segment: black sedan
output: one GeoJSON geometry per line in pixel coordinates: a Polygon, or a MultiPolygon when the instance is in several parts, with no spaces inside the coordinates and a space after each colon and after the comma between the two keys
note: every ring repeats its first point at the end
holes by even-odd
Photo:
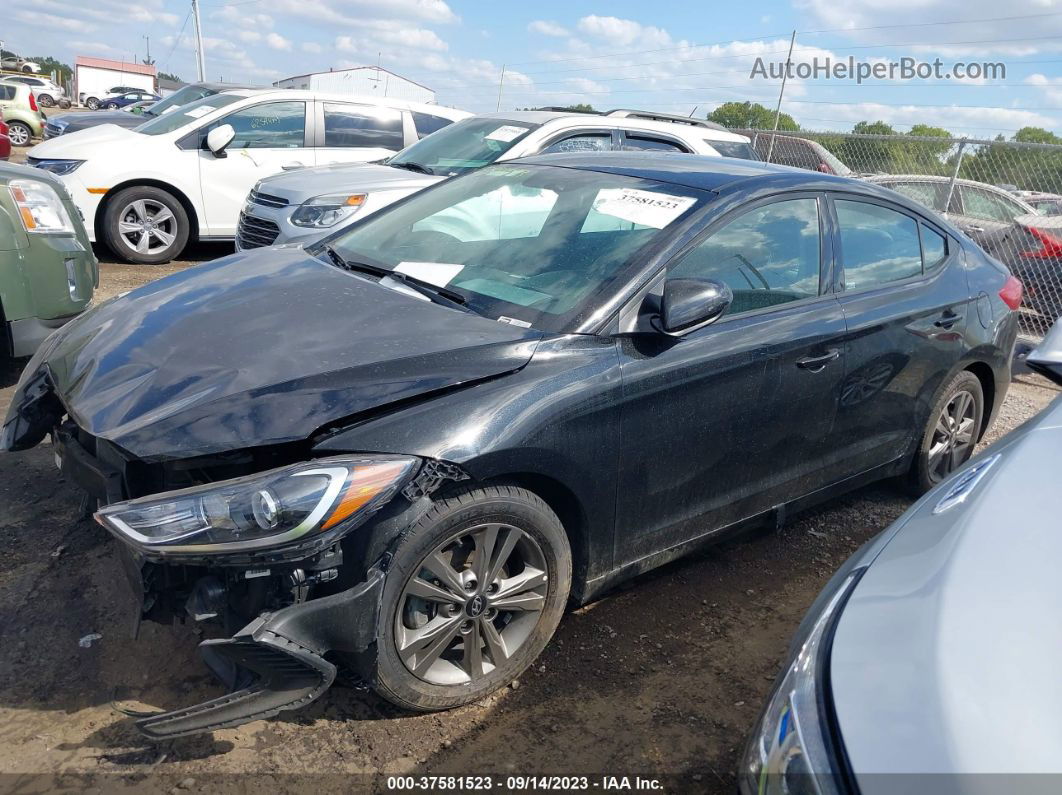
{"type": "Polygon", "coordinates": [[[315,244],[252,250],[170,276],[89,311],[48,339],[23,373],[3,429],[2,448],[24,450],[52,435],[63,471],[99,501],[98,521],[112,533],[145,618],[167,620],[177,613],[220,624],[227,636],[202,642],[204,657],[233,692],[208,703],[141,719],[139,728],[156,739],[229,726],[307,704],[327,689],[341,665],[399,706],[417,710],[445,709],[479,699],[517,677],[545,647],[568,603],[584,603],[610,586],[753,522],[783,522],[789,513],[876,479],[899,476],[920,492],[967,460],[1006,395],[1021,285],[952,226],[893,191],[839,177],[723,158],[614,153],[552,156],[491,166],[416,194],[315,244]]]}

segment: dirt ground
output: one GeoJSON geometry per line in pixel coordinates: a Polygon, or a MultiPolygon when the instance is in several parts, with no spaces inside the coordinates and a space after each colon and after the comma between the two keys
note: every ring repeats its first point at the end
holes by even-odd
{"type": "MultiPolygon", "coordinates": [[[[135,709],[175,708],[222,694],[196,654],[197,632],[191,625],[143,625],[138,641],[130,640],[133,618],[107,534],[80,513],[78,492],[57,475],[47,445],[25,453],[0,455],[0,786],[22,792],[125,788],[167,792],[202,791],[387,789],[384,774],[546,774],[647,775],[663,777],[667,791],[733,792],[739,755],[802,614],[841,561],[903,512],[910,501],[889,484],[867,488],[800,517],[779,532],[765,532],[703,552],[635,580],[587,607],[567,615],[543,656],[516,685],[482,703],[443,714],[406,715],[369,694],[338,686],[305,710],[202,737],[152,744],[137,736],[132,719],[112,708],[112,699],[135,709]],[[101,636],[85,648],[78,640],[94,634],[101,636]]],[[[989,442],[1043,408],[1059,391],[1037,377],[1024,376],[1013,386],[989,442]]],[[[101,299],[188,265],[160,268],[116,264],[103,258],[101,299]]],[[[0,411],[9,403],[18,367],[0,370],[0,411]]],[[[222,256],[225,246],[204,246],[192,252],[194,260],[222,256]]]]}

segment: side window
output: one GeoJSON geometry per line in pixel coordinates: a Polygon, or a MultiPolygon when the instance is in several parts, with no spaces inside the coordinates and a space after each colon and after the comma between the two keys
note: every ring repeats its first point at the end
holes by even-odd
{"type": "Polygon", "coordinates": [[[838,221],[846,291],[881,285],[922,274],[922,261],[917,224],[913,218],[888,208],[862,202],[839,200],[835,202],[838,221]]]}
{"type": "Polygon", "coordinates": [[[646,136],[640,136],[626,135],[624,141],[622,148],[625,151],[645,151],[668,152],[688,153],[687,149],[673,142],[646,136]]]}
{"type": "Polygon", "coordinates": [[[737,158],[758,161],[761,159],[754,148],[750,144],[742,142],[724,141],[705,139],[705,143],[709,145],[723,157],[737,158]]]}
{"type": "Polygon", "coordinates": [[[947,242],[946,238],[923,224],[920,228],[921,234],[924,272],[928,273],[942,266],[947,257],[947,242]]]}
{"type": "Polygon", "coordinates": [[[0,101],[9,101],[13,99],[15,94],[15,88],[12,86],[8,86],[0,85],[0,101]]]}
{"type": "Polygon", "coordinates": [[[411,111],[412,116],[419,140],[420,139],[447,126],[452,123],[452,120],[447,118],[430,114],[415,111],[411,111]]]}
{"type": "Polygon", "coordinates": [[[404,147],[401,113],[395,109],[362,105],[324,103],[325,147],[359,147],[382,148],[398,151],[404,147]]]}
{"type": "Polygon", "coordinates": [[[1013,204],[985,190],[963,186],[959,186],[962,198],[964,214],[976,218],[1007,223],[1011,222],[1016,216],[1025,214],[1020,205],[1013,204]]]}
{"type": "Polygon", "coordinates": [[[612,144],[611,135],[606,133],[589,133],[571,136],[555,142],[542,150],[541,154],[573,152],[602,151],[611,150],[612,144]]]}
{"type": "Polygon", "coordinates": [[[239,110],[212,124],[211,128],[224,124],[231,124],[235,131],[235,137],[230,145],[230,149],[259,148],[290,148],[303,147],[305,143],[305,103],[300,101],[285,101],[261,104],[239,110]]]}
{"type": "Polygon", "coordinates": [[[712,279],[726,283],[735,294],[728,315],[817,296],[819,292],[820,254],[820,227],[817,199],[800,198],[776,202],[749,211],[718,230],[685,255],[668,273],[671,278],[695,277],[712,279]]]}
{"type": "Polygon", "coordinates": [[[943,189],[947,186],[942,183],[912,182],[900,182],[898,183],[885,183],[886,186],[919,203],[926,207],[939,211],[944,211],[943,203],[946,193],[943,189]]]}

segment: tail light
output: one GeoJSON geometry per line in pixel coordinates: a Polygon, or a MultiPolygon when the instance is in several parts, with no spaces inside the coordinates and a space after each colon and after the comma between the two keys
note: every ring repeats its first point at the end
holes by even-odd
{"type": "Polygon", "coordinates": [[[1062,239],[1057,238],[1040,229],[1033,227],[1025,227],[1030,234],[1039,242],[1041,248],[1022,251],[1019,254],[1024,257],[1040,259],[1049,258],[1062,257],[1062,239]]]}
{"type": "Polygon", "coordinates": [[[33,92],[30,92],[29,97],[29,106],[31,110],[35,112],[39,112],[36,100],[33,92]]]}
{"type": "Polygon", "coordinates": [[[1012,275],[1009,275],[1003,287],[999,292],[999,296],[1011,310],[1017,310],[1021,304],[1023,293],[1023,287],[1022,282],[1012,275]]]}

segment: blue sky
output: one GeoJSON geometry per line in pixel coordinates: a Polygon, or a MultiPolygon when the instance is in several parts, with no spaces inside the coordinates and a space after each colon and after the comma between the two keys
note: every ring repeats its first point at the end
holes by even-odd
{"type": "MultiPolygon", "coordinates": [[[[439,102],[473,111],[495,110],[502,65],[506,69],[501,108],[588,102],[600,108],[633,106],[700,116],[726,100],[755,100],[774,107],[779,81],[749,78],[756,58],[783,62],[790,32],[798,30],[794,62],[818,59],[886,61],[907,56],[922,60],[1005,63],[1005,80],[879,80],[857,85],[853,80],[791,80],[782,107],[807,129],[848,129],[859,120],[884,120],[903,130],[925,122],[973,137],[1009,136],[1027,124],[1062,132],[1062,0],[966,0],[962,3],[942,0],[770,0],[758,3],[557,2],[513,3],[466,0],[202,0],[208,78],[261,83],[311,71],[375,63],[436,89],[439,102]]],[[[196,75],[187,0],[92,0],[38,0],[9,10],[0,33],[8,49],[70,60],[77,54],[119,58],[143,57],[146,34],[159,67],[191,80],[196,75]]]]}

